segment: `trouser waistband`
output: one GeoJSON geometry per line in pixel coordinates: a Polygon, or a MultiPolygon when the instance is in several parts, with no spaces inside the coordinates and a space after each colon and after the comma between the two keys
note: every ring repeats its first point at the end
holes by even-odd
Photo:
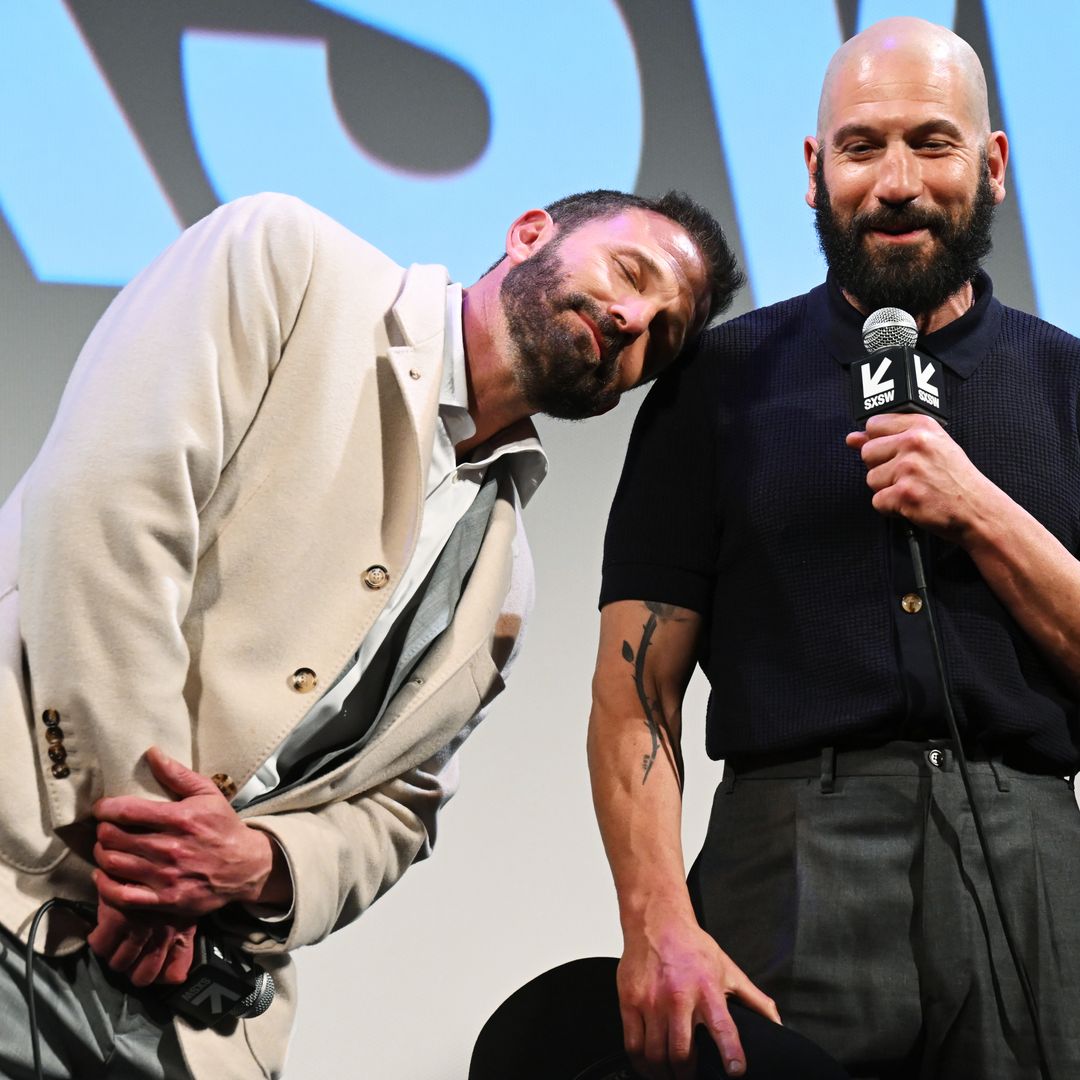
{"type": "MultiPolygon", "coordinates": [[[[788,753],[733,756],[725,761],[725,777],[748,779],[819,778],[823,792],[829,793],[834,790],[837,776],[929,776],[936,772],[952,772],[957,769],[956,756],[951,739],[935,739],[923,741],[896,740],[878,746],[851,748],[827,746],[815,751],[800,750],[788,753]]],[[[972,771],[991,771],[999,791],[1008,791],[1010,778],[1028,778],[1047,774],[1018,767],[1002,755],[969,755],[967,760],[972,771]]],[[[1072,777],[1051,776],[1071,783],[1072,777]]]]}

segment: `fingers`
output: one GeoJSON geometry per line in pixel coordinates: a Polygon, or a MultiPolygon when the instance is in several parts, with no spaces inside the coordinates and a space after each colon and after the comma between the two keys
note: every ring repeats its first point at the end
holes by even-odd
{"type": "Polygon", "coordinates": [[[105,959],[109,958],[126,938],[129,930],[126,920],[116,911],[112,909],[103,910],[100,904],[97,924],[88,936],[87,940],[90,947],[95,954],[105,959]]]}
{"type": "MultiPolygon", "coordinates": [[[[729,1076],[742,1076],[746,1071],[747,1063],[738,1030],[728,1007],[728,999],[724,998],[721,1002],[708,1002],[706,1006],[706,1026],[720,1053],[725,1071],[729,1076]]],[[[754,985],[744,974],[740,973],[733,979],[730,994],[777,1024],[782,1022],[775,1002],[754,985]]]]}
{"type": "MultiPolygon", "coordinates": [[[[178,838],[170,835],[143,833],[130,833],[108,823],[98,825],[94,855],[98,864],[113,872],[116,866],[144,864],[158,868],[175,866],[183,862],[185,846],[178,838]],[[105,859],[113,859],[113,865],[106,864],[105,859]]],[[[138,880],[144,880],[139,874],[114,873],[114,876],[130,876],[138,880]]]]}
{"type": "Polygon", "coordinates": [[[196,924],[190,919],[173,920],[152,915],[131,915],[114,907],[102,897],[99,901],[97,924],[88,937],[88,944],[104,965],[119,973],[126,973],[133,985],[143,988],[155,982],[178,984],[186,980],[191,967],[196,924]]]}
{"type": "Polygon", "coordinates": [[[742,1076],[746,1070],[746,1060],[737,1029],[725,1005],[722,1011],[714,1014],[706,1025],[710,1035],[717,1047],[726,1073],[730,1076],[742,1076]]]}
{"type": "Polygon", "coordinates": [[[872,439],[882,436],[898,434],[913,429],[923,429],[927,431],[942,431],[940,423],[932,417],[919,413],[881,413],[868,418],[865,423],[865,434],[872,439]]]}
{"type": "Polygon", "coordinates": [[[693,1032],[695,1025],[695,1015],[684,1008],[676,1008],[669,1016],[667,1035],[667,1058],[670,1066],[671,1076],[676,1080],[693,1080],[696,1076],[696,1054],[693,1041],[693,1032]]]}
{"type": "Polygon", "coordinates": [[[185,930],[178,932],[174,940],[173,945],[163,969],[158,979],[159,982],[174,985],[182,984],[187,978],[189,974],[194,952],[194,943],[195,927],[193,926],[185,930]]]}
{"type": "Polygon", "coordinates": [[[97,865],[111,880],[131,883],[146,887],[157,893],[167,889],[173,882],[172,878],[157,864],[136,856],[107,850],[99,843],[94,846],[94,858],[97,865]]]}
{"type": "MultiPolygon", "coordinates": [[[[181,828],[187,812],[182,802],[167,802],[130,796],[104,797],[94,804],[94,813],[99,821],[109,821],[122,826],[145,828],[161,831],[181,828]]],[[[212,780],[193,771],[155,747],[151,747],[145,755],[155,777],[166,789],[179,796],[181,800],[196,796],[209,796],[227,806],[227,802],[212,780]]]]}
{"type": "Polygon", "coordinates": [[[109,905],[122,911],[131,908],[153,909],[167,906],[160,893],[143,884],[118,882],[100,870],[95,870],[92,876],[100,898],[109,905]]]}
{"type": "Polygon", "coordinates": [[[99,822],[106,821],[128,828],[140,828],[163,832],[179,829],[183,816],[182,804],[154,801],[131,796],[103,797],[94,804],[93,811],[99,822]]]}
{"type": "Polygon", "coordinates": [[[133,985],[140,987],[148,986],[157,980],[168,958],[173,944],[174,934],[169,928],[162,926],[155,929],[148,941],[144,945],[141,952],[128,969],[128,976],[133,985]]]}
{"type": "Polygon", "coordinates": [[[156,779],[171,792],[182,797],[197,795],[221,794],[212,780],[192,770],[167,754],[157,746],[151,746],[146,753],[147,761],[156,779]]]}
{"type": "Polygon", "coordinates": [[[732,992],[741,1001],[777,1024],[783,1024],[775,1001],[763,992],[744,975],[732,992]]]}

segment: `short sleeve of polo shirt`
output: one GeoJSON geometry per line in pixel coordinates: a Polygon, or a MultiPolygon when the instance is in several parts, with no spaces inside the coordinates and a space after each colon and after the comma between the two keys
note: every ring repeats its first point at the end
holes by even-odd
{"type": "Polygon", "coordinates": [[[713,330],[703,335],[695,349],[678,360],[651,388],[636,418],[608,522],[605,539],[600,607],[617,600],[641,600],[672,604],[707,615],[711,612],[719,533],[716,482],[716,435],[719,407],[715,373],[719,365],[713,330]]]}

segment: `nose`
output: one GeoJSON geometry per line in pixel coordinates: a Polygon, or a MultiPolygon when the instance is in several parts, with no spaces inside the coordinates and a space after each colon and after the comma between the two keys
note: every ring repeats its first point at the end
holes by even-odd
{"type": "Polygon", "coordinates": [[[900,205],[910,202],[919,196],[922,190],[921,169],[918,159],[911,149],[905,145],[893,144],[888,150],[881,161],[874,188],[874,194],[881,203],[888,205],[900,205]]]}
{"type": "Polygon", "coordinates": [[[620,298],[610,305],[609,314],[617,323],[622,333],[635,336],[641,334],[647,330],[656,313],[656,303],[641,294],[633,293],[620,298]]]}

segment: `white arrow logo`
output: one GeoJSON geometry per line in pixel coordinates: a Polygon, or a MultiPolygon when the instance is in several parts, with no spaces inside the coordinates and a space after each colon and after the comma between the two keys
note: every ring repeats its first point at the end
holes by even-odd
{"type": "Polygon", "coordinates": [[[892,362],[890,358],[884,357],[876,372],[870,375],[870,363],[865,364],[861,368],[862,385],[864,398],[893,389],[894,383],[893,379],[884,380],[883,377],[890,367],[892,362]]]}
{"type": "Polygon", "coordinates": [[[209,999],[211,1012],[216,1015],[223,1012],[227,1006],[226,1001],[230,1004],[238,1000],[239,995],[219,985],[211,984],[191,1000],[193,1005],[200,1005],[209,999]]]}
{"type": "Polygon", "coordinates": [[[921,359],[918,354],[914,354],[914,359],[916,374],[916,381],[918,388],[930,394],[936,398],[938,395],[938,390],[930,381],[935,373],[935,368],[933,364],[928,362],[925,370],[922,365],[921,359]]]}

